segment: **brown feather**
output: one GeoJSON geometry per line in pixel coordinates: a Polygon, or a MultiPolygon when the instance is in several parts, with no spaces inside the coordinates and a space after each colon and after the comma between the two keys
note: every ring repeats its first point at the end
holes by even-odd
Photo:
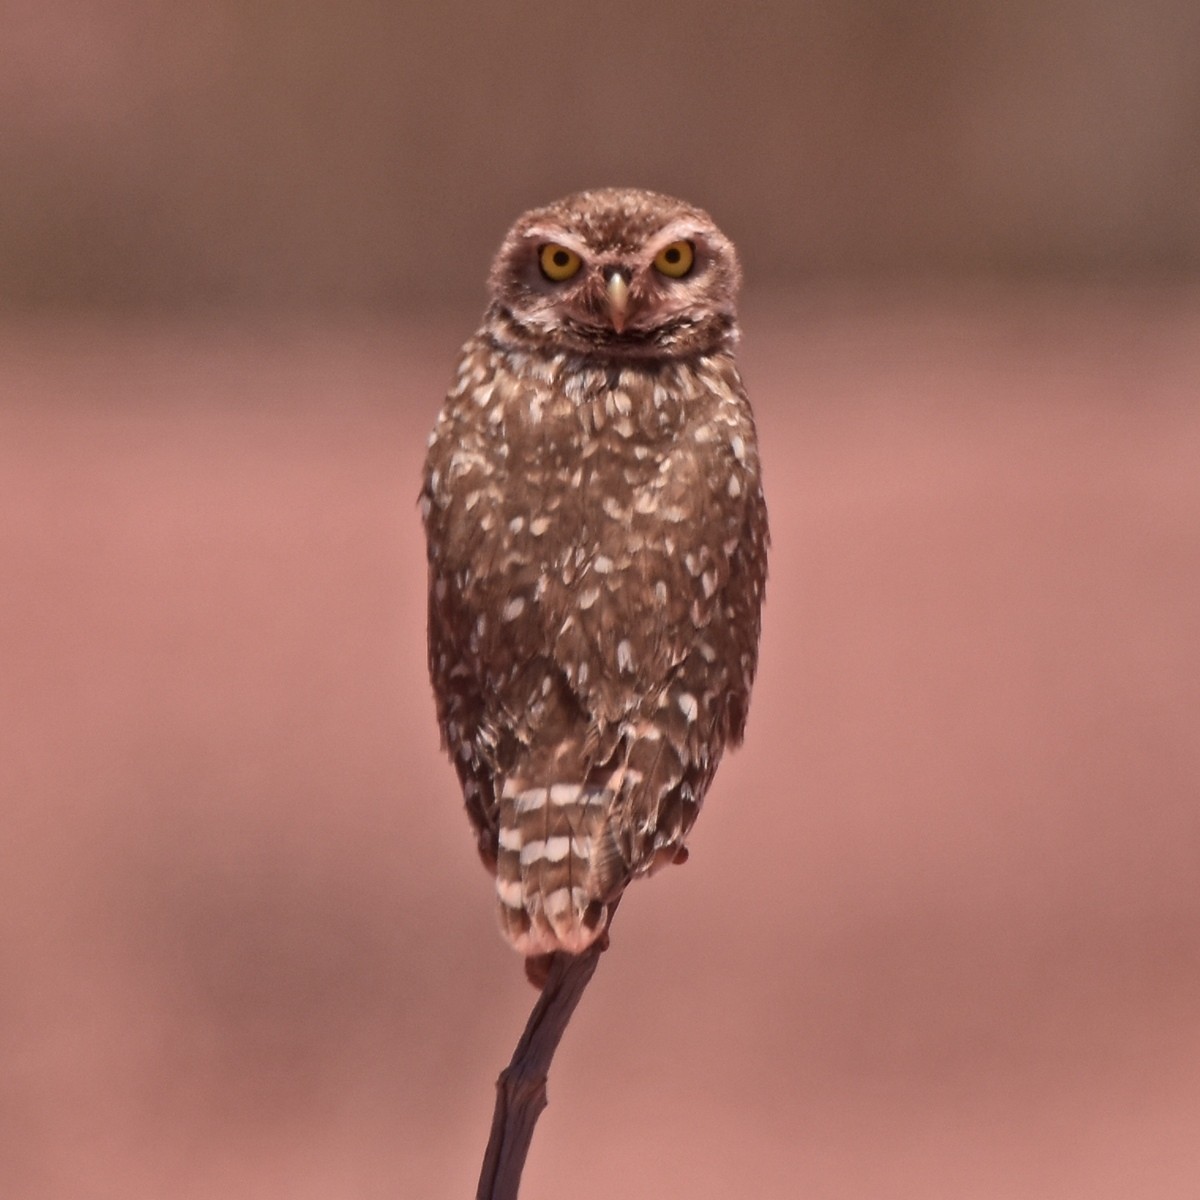
{"type": "Polygon", "coordinates": [[[754,423],[735,362],[734,298],[740,273],[733,248],[704,212],[652,193],[612,189],[577,195],[525,215],[509,234],[492,270],[493,301],[480,331],[468,342],[429,445],[422,496],[430,565],[429,662],[444,743],[456,766],[483,859],[496,871],[503,930],[526,955],[584,948],[603,931],[608,907],[633,878],[679,855],[725,747],[741,742],[756,664],[768,536],[754,423]],[[583,262],[578,277],[556,286],[539,274],[536,253],[549,240],[577,248],[583,262]],[[652,265],[664,238],[693,241],[697,265],[682,279],[663,278],[652,265]],[[607,316],[603,302],[605,271],[628,273],[630,308],[620,331],[607,316]]]}

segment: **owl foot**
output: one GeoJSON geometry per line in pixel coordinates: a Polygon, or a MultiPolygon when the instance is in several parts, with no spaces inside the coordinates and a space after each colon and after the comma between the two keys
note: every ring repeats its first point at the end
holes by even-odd
{"type": "Polygon", "coordinates": [[[548,953],[526,957],[524,961],[526,977],[532,986],[539,991],[543,989],[547,981],[554,954],[548,953]]]}

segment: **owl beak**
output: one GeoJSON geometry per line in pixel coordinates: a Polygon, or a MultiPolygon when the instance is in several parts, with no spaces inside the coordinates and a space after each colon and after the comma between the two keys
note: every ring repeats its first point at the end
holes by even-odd
{"type": "Polygon", "coordinates": [[[629,300],[628,283],[620,271],[614,271],[608,279],[606,287],[611,321],[613,328],[619,335],[625,327],[629,300]]]}

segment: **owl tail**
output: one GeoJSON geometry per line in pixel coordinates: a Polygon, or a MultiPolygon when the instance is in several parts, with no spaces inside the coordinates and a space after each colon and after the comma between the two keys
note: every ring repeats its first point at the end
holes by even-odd
{"type": "Polygon", "coordinates": [[[510,777],[502,790],[499,808],[499,829],[496,883],[502,931],[517,950],[528,957],[562,950],[576,955],[586,950],[605,930],[611,901],[618,895],[627,877],[626,868],[614,844],[606,822],[613,792],[605,785],[568,783],[528,786],[510,777]]]}
{"type": "Polygon", "coordinates": [[[515,775],[505,781],[500,794],[496,884],[502,930],[516,949],[529,958],[561,951],[579,955],[604,933],[615,902],[629,881],[670,862],[686,861],[684,841],[697,812],[703,788],[685,776],[679,746],[651,728],[639,730],[622,746],[606,773],[596,771],[588,782],[528,784],[515,775]]]}

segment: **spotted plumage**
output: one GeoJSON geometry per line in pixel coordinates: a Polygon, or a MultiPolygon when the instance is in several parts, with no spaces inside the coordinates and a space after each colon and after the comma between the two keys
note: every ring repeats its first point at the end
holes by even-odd
{"type": "Polygon", "coordinates": [[[754,424],[734,358],[738,265],[733,247],[704,212],[667,197],[628,188],[583,192],[524,215],[510,231],[491,271],[492,301],[480,329],[464,346],[456,378],[430,439],[421,501],[428,541],[430,666],[444,743],[455,763],[481,856],[495,875],[502,929],[525,956],[582,951],[604,931],[610,907],[633,878],[686,856],[685,841],[725,747],[741,742],[756,663],[768,539],[754,424]]]}

